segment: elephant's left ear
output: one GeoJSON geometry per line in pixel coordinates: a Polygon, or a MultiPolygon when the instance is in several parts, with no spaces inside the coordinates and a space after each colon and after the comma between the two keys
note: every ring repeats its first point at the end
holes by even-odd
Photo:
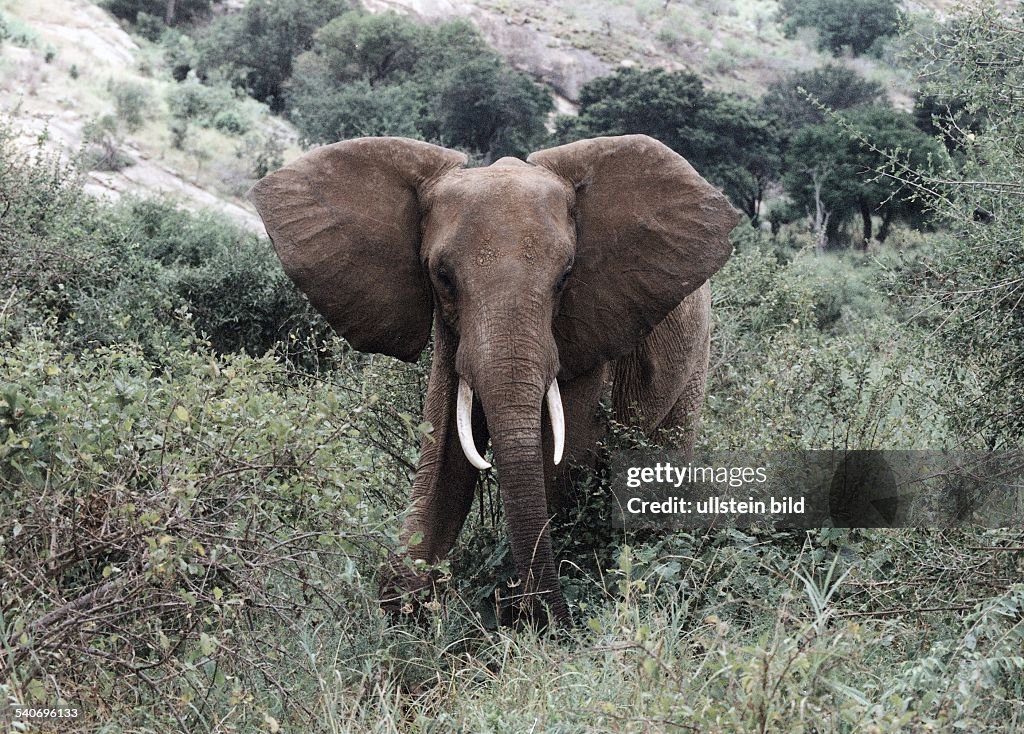
{"type": "Polygon", "coordinates": [[[688,295],[697,289],[725,264],[732,251],[729,236],[740,216],[721,192],[702,178],[686,160],[661,143],[643,134],[590,139],[533,153],[527,161],[548,169],[569,182],[576,190],[577,244],[576,263],[563,296],[561,311],[553,326],[564,377],[571,378],[628,352],[688,295]]]}

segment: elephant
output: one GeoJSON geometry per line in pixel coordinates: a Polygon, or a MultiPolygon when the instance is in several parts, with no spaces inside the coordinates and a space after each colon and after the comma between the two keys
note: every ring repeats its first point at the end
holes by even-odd
{"type": "Polygon", "coordinates": [[[614,415],[649,434],[684,426],[683,449],[691,449],[703,400],[710,347],[710,279],[732,253],[729,235],[740,216],[723,195],[672,149],[643,134],[587,139],[532,153],[525,161],[507,156],[485,167],[468,167],[467,155],[428,143],[395,137],[353,139],[316,148],[257,182],[250,193],[286,273],[339,334],[356,350],[415,361],[433,333],[433,351],[423,416],[434,430],[424,437],[401,538],[405,556],[394,555],[382,587],[382,608],[393,611],[434,583],[430,574],[417,570],[443,560],[453,546],[470,509],[479,472],[491,466],[482,453],[490,440],[518,580],[517,617],[564,625],[572,620],[559,584],[550,533],[550,514],[568,463],[588,461],[604,430],[599,403],[609,381],[614,415]]]}

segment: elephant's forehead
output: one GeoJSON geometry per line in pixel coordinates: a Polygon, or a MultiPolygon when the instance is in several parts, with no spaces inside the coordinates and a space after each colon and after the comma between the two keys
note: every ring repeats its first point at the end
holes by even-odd
{"type": "Polygon", "coordinates": [[[492,167],[456,170],[443,177],[433,191],[434,205],[446,208],[460,208],[476,206],[486,206],[492,216],[499,216],[502,212],[527,214],[529,209],[553,207],[563,208],[568,200],[570,190],[566,184],[546,170],[525,164],[515,166],[497,164],[492,167]]]}
{"type": "Polygon", "coordinates": [[[523,164],[456,171],[445,176],[434,188],[427,222],[426,251],[434,254],[447,253],[463,262],[472,262],[482,270],[506,272],[505,266],[520,267],[524,264],[539,267],[550,261],[562,261],[571,252],[574,232],[569,211],[571,190],[566,183],[546,170],[523,164]],[[472,260],[461,259],[468,254],[472,260]]]}

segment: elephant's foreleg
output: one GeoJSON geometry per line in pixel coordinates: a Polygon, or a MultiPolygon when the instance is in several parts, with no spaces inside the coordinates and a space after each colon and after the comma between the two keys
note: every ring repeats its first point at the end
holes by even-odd
{"type": "MultiPolygon", "coordinates": [[[[435,564],[444,559],[452,548],[470,510],[479,473],[466,459],[457,437],[456,420],[456,398],[457,378],[451,367],[452,357],[442,338],[437,340],[423,418],[434,426],[434,431],[423,439],[417,473],[413,484],[409,511],[403,524],[400,541],[407,550],[404,555],[393,557],[381,588],[381,605],[388,610],[397,611],[404,605],[409,594],[432,587],[433,576],[417,568],[421,563],[435,564]]],[[[482,409],[476,404],[473,410],[473,432],[477,446],[483,449],[489,440],[482,409]]]]}
{"type": "MultiPolygon", "coordinates": [[[[444,559],[454,544],[471,507],[475,488],[480,472],[469,464],[460,446],[452,417],[451,424],[443,431],[435,430],[433,438],[438,444],[422,451],[416,479],[413,486],[409,512],[403,525],[401,536],[402,544],[408,547],[409,558],[434,564],[444,559]]],[[[483,413],[478,403],[473,410],[473,431],[476,444],[482,452],[488,439],[483,413]]]]}
{"type": "Polygon", "coordinates": [[[681,433],[676,446],[688,455],[692,454],[698,431],[704,402],[706,381],[710,354],[710,333],[705,343],[703,357],[697,360],[694,369],[686,379],[682,392],[676,402],[659,425],[655,427],[655,431],[678,429],[681,433]]]}
{"type": "Polygon", "coordinates": [[[662,430],[684,428],[684,439],[680,448],[691,450],[695,437],[696,424],[702,404],[710,350],[710,313],[711,297],[709,284],[705,284],[690,295],[675,309],[629,354],[617,361],[614,369],[613,408],[617,420],[641,429],[645,435],[654,436],[662,430]]]}
{"type": "Polygon", "coordinates": [[[605,388],[607,369],[602,366],[572,380],[560,384],[560,388],[565,419],[565,448],[562,462],[556,467],[553,462],[553,441],[550,421],[545,410],[543,424],[543,439],[548,508],[554,511],[565,505],[570,496],[572,466],[591,467],[595,465],[597,457],[597,445],[605,429],[605,425],[600,414],[600,399],[605,388]]]}

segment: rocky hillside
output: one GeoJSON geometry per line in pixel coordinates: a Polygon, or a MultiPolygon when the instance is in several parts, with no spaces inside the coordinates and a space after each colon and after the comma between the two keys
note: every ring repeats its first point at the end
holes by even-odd
{"type": "MultiPolygon", "coordinates": [[[[254,210],[241,198],[247,163],[236,155],[240,141],[206,130],[194,144],[181,151],[172,146],[166,120],[164,93],[173,82],[157,71],[160,63],[156,50],[136,41],[105,11],[87,0],[8,0],[0,5],[12,36],[0,47],[0,123],[6,121],[14,125],[27,151],[42,139],[48,148],[70,156],[89,146],[115,150],[123,159],[118,166],[101,166],[86,172],[86,190],[113,200],[126,194],[170,196],[190,208],[214,208],[250,230],[263,232],[262,224],[254,210]],[[142,123],[138,130],[96,130],[96,121],[113,113],[116,103],[113,86],[120,84],[143,90],[146,99],[142,123]]],[[[285,138],[295,139],[283,123],[254,108],[260,126],[277,129],[285,138]]]]}
{"type": "MultiPolygon", "coordinates": [[[[87,190],[113,199],[127,193],[172,195],[191,207],[215,207],[248,228],[261,232],[260,222],[242,196],[251,178],[252,140],[274,140],[286,159],[298,153],[294,131],[255,102],[246,109],[253,130],[246,140],[211,129],[192,131],[189,145],[173,145],[165,101],[170,84],[156,47],[129,35],[110,15],[88,0],[0,0],[0,8],[7,19],[10,37],[0,48],[0,114],[13,119],[26,146],[43,137],[66,154],[91,146],[116,151],[122,156],[117,166],[98,166],[88,173],[87,190]],[[115,109],[118,88],[142,89],[145,110],[139,127],[130,130],[101,124],[115,109]]],[[[385,0],[362,0],[368,11],[409,13],[429,23],[459,17],[468,18],[511,63],[548,83],[557,94],[558,110],[571,113],[581,85],[619,65],[642,65],[694,70],[716,88],[758,96],[768,83],[789,70],[811,68],[826,61],[807,35],[785,39],[776,20],[777,0],[385,0]]],[[[868,77],[883,83],[896,103],[909,104],[910,79],[883,62],[862,58],[845,60],[868,77]]],[[[943,13],[950,3],[945,0],[926,0],[907,6],[915,18],[943,13]]]]}
{"type": "MultiPolygon", "coordinates": [[[[577,0],[362,0],[372,12],[392,11],[411,14],[431,23],[461,16],[472,21],[498,50],[520,68],[549,83],[561,98],[562,109],[571,108],[581,84],[619,65],[639,65],[696,71],[715,88],[759,96],[767,84],[789,71],[809,69],[820,65],[830,58],[817,50],[809,33],[785,39],[777,19],[779,4],[776,0],[577,0]]],[[[906,98],[911,81],[884,63],[868,58],[844,60],[864,75],[884,84],[897,102],[906,98]]],[[[911,22],[922,23],[945,14],[955,3],[945,0],[926,0],[904,4],[911,22]]]]}

